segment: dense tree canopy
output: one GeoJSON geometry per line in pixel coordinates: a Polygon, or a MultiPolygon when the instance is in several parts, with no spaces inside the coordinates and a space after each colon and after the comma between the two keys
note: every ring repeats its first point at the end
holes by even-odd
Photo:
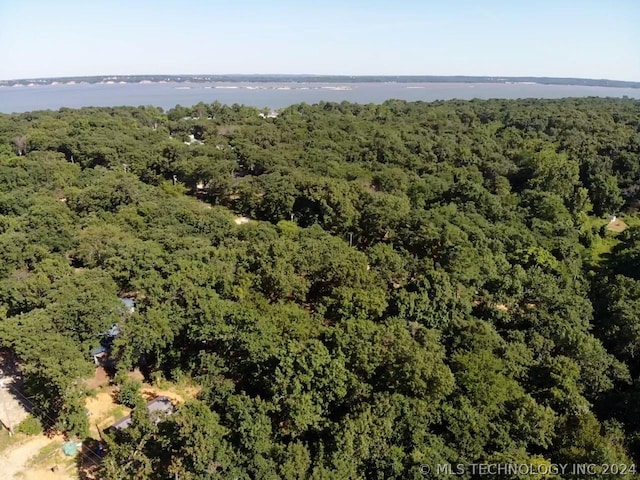
{"type": "Polygon", "coordinates": [[[93,108],[0,115],[0,347],[12,350],[20,360],[30,394],[58,429],[82,436],[86,431],[79,380],[91,374],[91,350],[115,323],[120,329],[111,352],[120,373],[142,365],[146,375],[189,376],[202,387],[201,394],[158,425],[148,420],[132,386],[126,400],[135,407],[131,428],[109,438],[103,478],[196,479],[424,479],[420,464],[485,462],[640,463],[640,223],[635,215],[640,201],[640,102],[630,99],[590,99],[417,102],[389,101],[377,106],[342,103],[300,104],[281,110],[276,118],[265,118],[259,110],[237,105],[201,104],[164,111],[150,107],[93,108]],[[610,214],[623,217],[628,227],[622,234],[608,228],[610,214]],[[136,313],[124,316],[119,295],[136,298],[136,313]]]}

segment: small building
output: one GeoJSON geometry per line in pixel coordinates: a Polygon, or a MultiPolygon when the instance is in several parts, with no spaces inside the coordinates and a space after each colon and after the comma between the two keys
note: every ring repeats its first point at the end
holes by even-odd
{"type": "Polygon", "coordinates": [[[187,141],[182,142],[187,145],[193,145],[191,144],[200,145],[204,144],[204,141],[200,140],[195,138],[195,135],[191,134],[188,136],[189,140],[187,141]]]}
{"type": "Polygon", "coordinates": [[[118,324],[114,324],[106,333],[106,336],[111,339],[115,338],[116,337],[121,333],[120,328],[118,324]]]}
{"type": "MultiPolygon", "coordinates": [[[[109,355],[114,339],[120,335],[121,331],[120,325],[116,323],[112,325],[109,329],[97,335],[100,338],[99,345],[94,348],[89,352],[96,366],[107,367],[109,366],[109,355]]],[[[121,315],[124,317],[135,312],[135,302],[132,298],[124,297],[119,297],[124,307],[124,311],[121,315]]]]}
{"type": "MultiPolygon", "coordinates": [[[[148,402],[146,406],[148,411],[151,422],[157,424],[166,416],[171,415],[174,411],[174,407],[168,397],[164,396],[159,396],[148,402]]],[[[111,428],[118,430],[123,430],[129,427],[132,420],[130,414],[129,416],[124,417],[113,424],[111,428]]]]}
{"type": "Polygon", "coordinates": [[[17,358],[13,353],[6,349],[0,349],[0,429],[4,426],[12,435],[15,427],[28,417],[32,404],[29,403],[22,392],[23,379],[21,370],[17,358]]]}
{"type": "Polygon", "coordinates": [[[104,346],[100,346],[91,350],[90,354],[93,358],[94,364],[97,366],[104,366],[107,360],[108,356],[107,350],[104,346]]]}
{"type": "MultiPolygon", "coordinates": [[[[99,345],[92,349],[90,353],[96,366],[108,367],[109,362],[109,356],[113,343],[114,339],[120,335],[121,331],[120,325],[114,324],[107,330],[97,335],[100,338],[99,345]]],[[[133,303],[129,304],[125,303],[128,313],[132,313],[134,309],[133,303]]]]}
{"type": "Polygon", "coordinates": [[[273,119],[278,117],[278,112],[279,111],[271,109],[270,112],[265,115],[265,113],[260,113],[257,115],[261,118],[269,118],[273,119]]]}
{"type": "Polygon", "coordinates": [[[123,430],[129,427],[131,423],[131,416],[129,415],[125,417],[124,417],[113,424],[111,428],[118,430],[123,430]]]}
{"type": "Polygon", "coordinates": [[[124,297],[120,297],[120,300],[124,305],[128,313],[134,313],[135,311],[135,302],[132,298],[124,297]]]}
{"type": "Polygon", "coordinates": [[[168,397],[164,396],[160,396],[155,398],[147,404],[147,409],[149,413],[151,421],[154,423],[158,423],[165,416],[171,415],[174,411],[174,407],[168,397]]]}

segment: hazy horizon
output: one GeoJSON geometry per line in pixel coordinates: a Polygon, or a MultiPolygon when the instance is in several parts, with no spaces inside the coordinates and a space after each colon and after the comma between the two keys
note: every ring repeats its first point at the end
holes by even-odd
{"type": "Polygon", "coordinates": [[[445,2],[399,0],[391,4],[382,0],[355,0],[349,3],[330,0],[320,3],[286,0],[267,3],[251,0],[234,3],[195,1],[186,6],[160,4],[147,0],[82,2],[78,0],[62,0],[58,2],[4,0],[0,10],[0,79],[12,79],[115,75],[186,75],[257,74],[379,76],[435,75],[440,76],[547,77],[640,81],[640,28],[640,2],[622,0],[611,6],[602,2],[573,0],[528,2],[456,0],[445,2]]]}
{"type": "Polygon", "coordinates": [[[363,78],[369,77],[392,78],[431,77],[460,78],[493,78],[498,79],[509,78],[513,79],[520,78],[545,78],[608,81],[637,82],[640,80],[628,79],[585,77],[563,77],[540,75],[488,75],[426,74],[359,74],[355,75],[340,73],[329,73],[325,74],[311,73],[289,73],[285,72],[271,73],[250,72],[242,73],[238,72],[226,73],[183,73],[185,72],[174,73],[158,72],[160,73],[109,73],[85,75],[66,75],[30,77],[0,78],[0,81],[18,81],[31,80],[80,78],[135,77],[228,77],[245,77],[249,76],[262,77],[304,77],[308,78],[319,77],[330,77],[363,78]]]}

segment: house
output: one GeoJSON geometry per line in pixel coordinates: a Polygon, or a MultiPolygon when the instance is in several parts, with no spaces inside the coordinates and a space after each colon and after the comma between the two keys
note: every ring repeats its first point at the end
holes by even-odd
{"type": "MultiPolygon", "coordinates": [[[[159,396],[148,402],[146,406],[148,411],[151,422],[156,424],[160,422],[163,417],[170,415],[174,412],[174,407],[168,397],[163,396],[159,396]]],[[[119,420],[110,427],[118,430],[123,430],[129,427],[132,420],[130,415],[119,420]]]]}

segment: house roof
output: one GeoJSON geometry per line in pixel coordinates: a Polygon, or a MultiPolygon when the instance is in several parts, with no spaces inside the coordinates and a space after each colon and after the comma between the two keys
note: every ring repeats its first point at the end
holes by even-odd
{"type": "MultiPolygon", "coordinates": [[[[152,422],[157,423],[163,414],[170,415],[173,413],[174,409],[173,405],[167,396],[159,396],[148,402],[146,406],[152,422]]],[[[111,426],[114,429],[123,430],[129,427],[131,423],[131,416],[129,415],[119,420],[111,426]]]]}
{"type": "Polygon", "coordinates": [[[131,309],[135,308],[135,302],[133,299],[124,297],[120,297],[121,302],[128,308],[131,309]]]}
{"type": "Polygon", "coordinates": [[[166,397],[160,396],[147,403],[147,408],[151,416],[152,421],[156,421],[160,414],[165,414],[170,415],[174,409],[173,405],[170,400],[166,397]]]}
{"type": "Polygon", "coordinates": [[[114,324],[107,332],[107,336],[111,337],[115,337],[119,335],[121,331],[119,326],[118,324],[114,324]]]}
{"type": "Polygon", "coordinates": [[[129,415],[127,416],[122,418],[112,425],[112,429],[113,428],[120,430],[123,430],[129,427],[131,423],[131,416],[129,415]]]}
{"type": "Polygon", "coordinates": [[[106,350],[104,346],[98,346],[100,347],[93,348],[90,353],[93,356],[99,355],[106,352],[106,350]]]}
{"type": "Polygon", "coordinates": [[[118,324],[114,324],[107,330],[97,335],[99,337],[106,337],[112,339],[118,336],[121,332],[120,326],[118,324]]]}

